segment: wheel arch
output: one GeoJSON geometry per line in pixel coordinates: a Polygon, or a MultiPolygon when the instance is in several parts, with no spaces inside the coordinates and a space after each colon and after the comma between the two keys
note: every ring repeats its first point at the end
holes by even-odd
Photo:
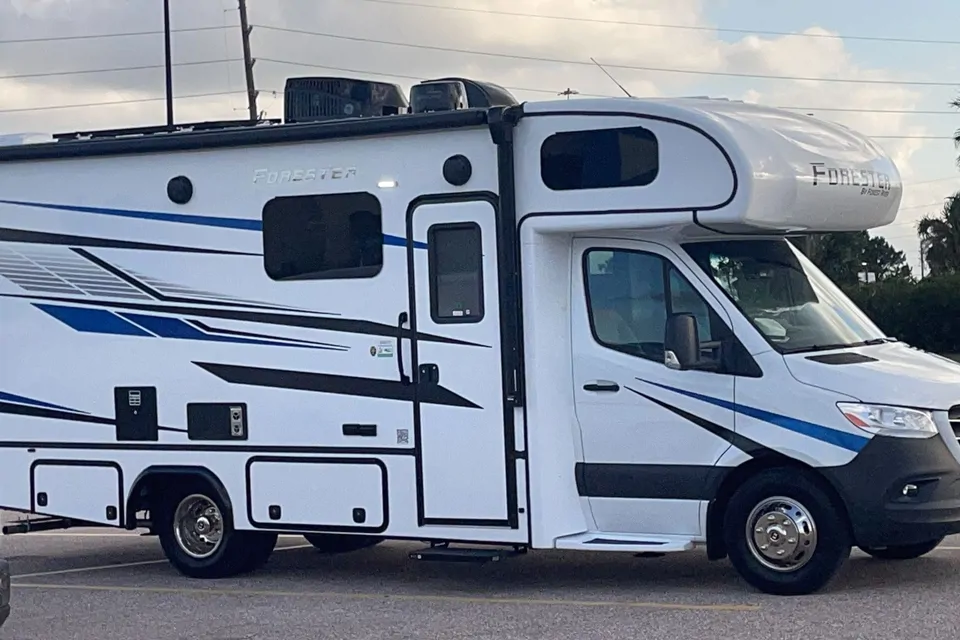
{"type": "Polygon", "coordinates": [[[749,479],[762,472],[774,469],[790,469],[801,472],[815,482],[840,512],[849,531],[852,535],[852,525],[846,502],[838,488],[822,473],[815,467],[799,460],[775,453],[771,453],[753,458],[730,470],[723,479],[713,499],[708,502],[706,518],[706,551],[709,560],[724,559],[728,555],[723,534],[723,522],[728,504],[735,491],[749,479]]]}
{"type": "MultiPolygon", "coordinates": [[[[223,516],[233,522],[234,513],[232,502],[224,484],[216,474],[206,467],[186,465],[154,465],[143,470],[134,481],[126,501],[126,514],[132,514],[149,507],[154,496],[161,492],[164,485],[157,485],[162,480],[173,481],[176,486],[199,480],[208,485],[223,506],[223,516]]],[[[128,517],[126,526],[129,530],[137,527],[135,518],[128,517]]]]}

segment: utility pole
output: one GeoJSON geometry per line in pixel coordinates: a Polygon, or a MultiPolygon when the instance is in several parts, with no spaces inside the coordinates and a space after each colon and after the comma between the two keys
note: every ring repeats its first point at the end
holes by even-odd
{"type": "Polygon", "coordinates": [[[248,20],[246,0],[238,0],[239,4],[239,13],[242,36],[243,53],[250,122],[256,122],[258,118],[257,99],[257,92],[254,85],[254,80],[253,69],[255,62],[251,55],[250,41],[249,37],[252,30],[249,24],[248,20]]]}
{"type": "Polygon", "coordinates": [[[166,107],[167,115],[167,126],[172,128],[174,123],[173,102],[172,77],[171,31],[170,24],[170,13],[169,0],[163,0],[164,18],[165,56],[166,107]]]}

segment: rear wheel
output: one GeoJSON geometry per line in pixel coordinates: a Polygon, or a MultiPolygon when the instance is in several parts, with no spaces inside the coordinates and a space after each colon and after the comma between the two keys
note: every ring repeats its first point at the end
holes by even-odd
{"type": "Polygon", "coordinates": [[[167,495],[158,509],[153,524],[158,534],[162,548],[169,562],[181,573],[192,578],[209,579],[230,577],[260,568],[267,560],[275,547],[277,535],[258,532],[236,531],[218,495],[203,482],[196,482],[181,487],[167,495]]]}
{"type": "Polygon", "coordinates": [[[375,546],[380,543],[384,539],[373,536],[332,534],[317,534],[304,534],[304,538],[313,546],[324,553],[335,554],[351,552],[375,546]]]}
{"type": "Polygon", "coordinates": [[[852,545],[844,511],[834,503],[830,496],[810,474],[792,469],[770,469],[749,479],[732,495],[725,514],[724,536],[731,562],[745,580],[759,590],[776,595],[805,595],[820,590],[833,579],[849,555],[852,545]]]}
{"type": "Polygon", "coordinates": [[[908,560],[918,558],[932,551],[943,542],[945,536],[927,542],[905,545],[901,545],[882,547],[859,547],[866,553],[876,558],[886,560],[908,560]]]}

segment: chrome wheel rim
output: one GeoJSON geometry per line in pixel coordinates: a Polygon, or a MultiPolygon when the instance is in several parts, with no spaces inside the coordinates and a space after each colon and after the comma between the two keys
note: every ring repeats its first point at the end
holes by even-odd
{"type": "Polygon", "coordinates": [[[798,570],[809,562],[813,556],[817,543],[817,530],[814,520],[805,506],[793,499],[778,496],[765,499],[753,509],[747,520],[745,533],[750,551],[759,562],[769,569],[780,572],[789,572],[798,570]]]}
{"type": "Polygon", "coordinates": [[[217,551],[222,541],[223,531],[223,517],[217,505],[209,498],[200,494],[194,494],[182,499],[175,512],[173,525],[175,537],[180,548],[187,554],[196,559],[204,559],[209,557],[217,551]]]}

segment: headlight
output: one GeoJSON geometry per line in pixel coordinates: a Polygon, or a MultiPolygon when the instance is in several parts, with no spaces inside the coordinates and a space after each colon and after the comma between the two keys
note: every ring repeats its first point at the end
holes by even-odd
{"type": "Polygon", "coordinates": [[[851,403],[838,403],[838,408],[850,422],[859,428],[874,434],[897,437],[927,438],[938,433],[938,429],[930,411],[893,406],[851,403]]]}

